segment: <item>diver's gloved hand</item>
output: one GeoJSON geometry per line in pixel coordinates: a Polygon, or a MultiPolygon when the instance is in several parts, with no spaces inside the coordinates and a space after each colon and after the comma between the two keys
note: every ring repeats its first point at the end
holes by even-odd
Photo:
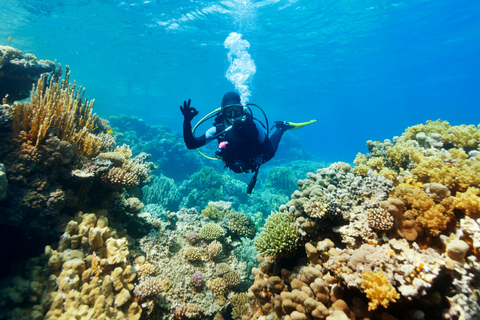
{"type": "Polygon", "coordinates": [[[191,121],[197,114],[198,116],[199,111],[197,111],[194,107],[190,107],[191,101],[191,99],[187,100],[189,101],[184,101],[183,106],[184,107],[180,106],[180,109],[186,121],[191,121]]]}

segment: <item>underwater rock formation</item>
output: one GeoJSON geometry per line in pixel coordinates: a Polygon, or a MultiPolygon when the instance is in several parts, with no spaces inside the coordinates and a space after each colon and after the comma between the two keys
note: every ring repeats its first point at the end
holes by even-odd
{"type": "MultiPolygon", "coordinates": [[[[6,95],[8,95],[3,103],[14,101],[21,100],[29,96],[32,85],[36,83],[41,74],[55,71],[55,63],[48,60],[39,60],[32,54],[24,54],[19,50],[12,47],[0,45],[0,99],[4,99],[6,95]]],[[[61,70],[59,74],[61,75],[61,70]]]]}

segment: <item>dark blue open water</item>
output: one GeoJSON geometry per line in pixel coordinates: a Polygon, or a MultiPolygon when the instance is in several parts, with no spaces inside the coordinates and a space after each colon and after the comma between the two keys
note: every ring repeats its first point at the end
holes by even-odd
{"type": "Polygon", "coordinates": [[[414,1],[277,0],[188,1],[44,0],[0,0],[0,42],[34,54],[40,59],[56,60],[71,67],[73,79],[86,88],[88,97],[95,98],[95,111],[102,117],[123,113],[139,116],[150,124],[165,124],[180,132],[182,120],[178,107],[184,99],[191,98],[195,107],[204,115],[219,106],[222,94],[242,85],[249,101],[263,107],[271,120],[289,120],[295,122],[318,119],[317,124],[295,131],[309,151],[328,161],[353,161],[356,152],[366,152],[365,143],[367,139],[380,140],[401,134],[406,127],[438,118],[449,121],[452,125],[480,123],[480,2],[456,0],[414,1]],[[228,80],[225,73],[235,62],[228,59],[229,52],[232,58],[243,58],[232,73],[236,80],[228,80]],[[231,41],[233,48],[224,44],[232,31],[242,36],[231,41]]]}

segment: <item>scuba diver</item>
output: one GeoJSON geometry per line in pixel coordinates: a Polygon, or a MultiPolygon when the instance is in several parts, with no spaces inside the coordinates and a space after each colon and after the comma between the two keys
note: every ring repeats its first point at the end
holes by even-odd
{"type": "Polygon", "coordinates": [[[256,183],[259,167],[263,164],[272,159],[276,152],[282,136],[286,130],[299,128],[317,121],[313,120],[302,123],[292,123],[285,121],[275,121],[275,132],[269,136],[269,128],[265,113],[266,126],[253,116],[250,106],[255,106],[263,112],[261,108],[254,104],[242,105],[240,95],[235,92],[228,92],[223,96],[221,106],[202,119],[192,130],[191,120],[200,112],[190,106],[191,100],[185,101],[180,109],[184,117],[183,130],[184,141],[188,149],[196,149],[205,145],[215,139],[218,141],[218,147],[215,153],[217,159],[206,157],[214,160],[221,159],[226,167],[237,173],[252,172],[254,173],[246,192],[250,195],[256,183]],[[212,116],[216,116],[212,127],[199,137],[194,136],[197,126],[212,116]]]}

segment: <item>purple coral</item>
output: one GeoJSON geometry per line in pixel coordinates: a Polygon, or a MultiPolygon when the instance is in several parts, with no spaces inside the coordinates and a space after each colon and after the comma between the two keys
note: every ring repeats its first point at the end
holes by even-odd
{"type": "Polygon", "coordinates": [[[204,277],[203,274],[197,271],[196,272],[192,274],[191,278],[191,282],[194,287],[198,288],[202,286],[204,281],[204,277]]]}
{"type": "Polygon", "coordinates": [[[188,241],[192,244],[195,244],[199,239],[200,241],[200,237],[198,233],[194,232],[189,232],[191,233],[188,233],[186,237],[188,241]]]}

